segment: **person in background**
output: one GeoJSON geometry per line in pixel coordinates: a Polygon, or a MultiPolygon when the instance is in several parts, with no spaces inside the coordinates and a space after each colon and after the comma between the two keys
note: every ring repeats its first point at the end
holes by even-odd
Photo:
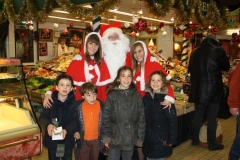
{"type": "Polygon", "coordinates": [[[165,157],[170,156],[173,150],[173,146],[177,141],[177,126],[178,128],[177,121],[176,109],[173,103],[170,109],[162,109],[165,107],[160,104],[164,101],[164,97],[168,94],[168,89],[169,81],[166,80],[165,74],[160,71],[154,71],[150,76],[147,84],[146,93],[143,99],[144,106],[145,110],[146,126],[146,131],[145,138],[143,144],[143,152],[145,156],[146,156],[148,160],[165,160],[165,157]]]}
{"type": "MultiPolygon", "coordinates": [[[[145,94],[145,83],[148,79],[152,72],[157,71],[161,71],[165,74],[167,79],[171,79],[171,76],[167,74],[163,67],[158,63],[156,58],[151,56],[151,54],[145,43],[141,41],[137,41],[132,45],[131,49],[130,54],[131,63],[126,64],[133,69],[133,74],[134,72],[133,78],[136,84],[137,89],[141,96],[143,97],[145,94]]],[[[175,101],[174,97],[174,93],[172,88],[169,84],[168,89],[168,93],[165,97],[163,102],[160,103],[164,106],[166,106],[164,108],[170,107],[172,103],[176,102],[175,101]]],[[[138,148],[138,156],[140,160],[144,160],[145,158],[143,154],[142,153],[142,148],[138,148]]]]}
{"type": "Polygon", "coordinates": [[[62,54],[70,52],[68,50],[68,46],[66,44],[66,38],[65,37],[61,37],[58,39],[58,43],[56,47],[55,46],[55,50],[54,53],[55,57],[61,56],[62,54]]]}
{"type": "Polygon", "coordinates": [[[79,122],[77,108],[77,103],[76,103],[73,91],[73,81],[72,77],[68,75],[62,74],[57,77],[56,82],[56,90],[52,94],[52,98],[54,101],[51,108],[45,108],[44,107],[39,120],[41,125],[45,128],[45,132],[43,141],[43,145],[48,148],[48,160],[60,160],[60,156],[65,160],[72,160],[72,150],[75,144],[75,141],[73,135],[77,128],[79,128],[79,122]],[[62,127],[62,140],[52,140],[52,137],[58,127],[62,127]],[[64,155],[59,155],[63,152],[64,150],[64,155]]]}
{"type": "Polygon", "coordinates": [[[113,82],[108,85],[107,90],[108,93],[106,102],[105,107],[103,111],[102,134],[104,144],[109,150],[108,156],[108,160],[119,160],[121,155],[123,160],[131,160],[133,154],[133,150],[135,145],[141,147],[144,139],[145,131],[145,121],[144,108],[140,94],[136,90],[135,84],[133,81],[133,74],[132,69],[126,66],[122,66],[124,67],[120,67],[117,73],[117,76],[113,82]]]}
{"type": "Polygon", "coordinates": [[[104,106],[103,102],[99,100],[97,100],[97,94],[98,90],[96,85],[94,83],[90,82],[85,82],[81,87],[80,91],[83,98],[84,99],[80,105],[78,106],[80,123],[80,129],[78,132],[74,133],[74,138],[78,140],[81,143],[76,143],[80,146],[76,146],[81,149],[79,149],[78,159],[76,160],[97,160],[99,155],[99,150],[102,149],[101,137],[100,136],[101,130],[102,114],[102,110],[104,106]]]}
{"type": "Polygon", "coordinates": [[[238,63],[238,64],[232,73],[230,74],[228,82],[229,89],[228,104],[230,108],[230,113],[233,115],[237,118],[237,125],[238,131],[237,129],[237,134],[234,140],[231,148],[229,154],[229,160],[238,160],[240,157],[240,118],[239,114],[240,108],[240,85],[239,81],[240,73],[240,63],[238,63]]]}
{"type": "MultiPolygon", "coordinates": [[[[106,89],[106,85],[111,82],[111,78],[106,64],[103,58],[102,57],[102,51],[101,38],[99,34],[95,32],[92,32],[87,35],[85,39],[84,48],[85,54],[83,55],[77,54],[79,55],[75,55],[66,72],[66,74],[71,75],[74,81],[75,86],[76,84],[76,89],[75,94],[76,100],[82,99],[82,96],[80,94],[80,87],[83,83],[88,82],[92,82],[96,84],[98,88],[98,93],[97,97],[101,100],[105,102],[106,98],[106,94],[105,89],[106,89]]],[[[50,107],[51,105],[52,100],[51,98],[51,94],[54,89],[50,90],[45,95],[43,103],[44,107],[50,107]]]]}
{"type": "Polygon", "coordinates": [[[207,110],[207,137],[208,147],[210,151],[217,150],[222,150],[224,147],[224,145],[220,144],[216,141],[216,136],[217,122],[216,120],[220,102],[223,98],[223,90],[222,71],[229,71],[230,65],[227,56],[223,48],[221,48],[221,44],[217,41],[216,36],[212,34],[208,34],[205,38],[201,43],[199,47],[193,50],[191,54],[188,69],[188,73],[189,71],[191,77],[190,82],[191,85],[189,99],[188,101],[194,103],[195,109],[195,113],[193,121],[193,130],[192,145],[199,145],[199,134],[205,109],[207,110]]]}

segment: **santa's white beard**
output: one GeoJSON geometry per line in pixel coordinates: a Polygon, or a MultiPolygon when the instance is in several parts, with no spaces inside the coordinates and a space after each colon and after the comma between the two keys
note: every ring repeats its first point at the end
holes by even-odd
{"type": "Polygon", "coordinates": [[[109,40],[107,36],[102,38],[103,54],[103,56],[108,67],[111,77],[112,81],[116,78],[117,72],[118,69],[124,65],[125,65],[126,54],[129,50],[129,39],[123,35],[121,37],[120,35],[120,40],[110,41],[109,40]]]}

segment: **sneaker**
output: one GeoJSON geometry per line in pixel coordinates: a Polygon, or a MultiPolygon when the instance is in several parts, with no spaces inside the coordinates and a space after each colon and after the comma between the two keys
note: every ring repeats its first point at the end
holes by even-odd
{"type": "Polygon", "coordinates": [[[220,150],[224,149],[224,145],[220,144],[218,144],[218,145],[212,148],[209,148],[210,151],[219,150],[220,150]]]}

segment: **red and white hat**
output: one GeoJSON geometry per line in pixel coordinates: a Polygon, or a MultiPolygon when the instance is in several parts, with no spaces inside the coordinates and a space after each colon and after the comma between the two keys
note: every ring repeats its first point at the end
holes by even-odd
{"type": "Polygon", "coordinates": [[[116,22],[111,24],[105,25],[106,24],[101,24],[100,29],[100,35],[103,36],[107,34],[117,33],[122,34],[121,26],[121,22],[116,22]]]}

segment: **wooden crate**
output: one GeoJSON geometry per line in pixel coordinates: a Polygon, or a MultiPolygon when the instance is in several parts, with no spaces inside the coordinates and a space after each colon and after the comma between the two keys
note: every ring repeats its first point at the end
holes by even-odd
{"type": "Polygon", "coordinates": [[[31,90],[31,97],[30,95],[31,99],[30,97],[31,100],[42,104],[44,96],[45,95],[41,95],[43,94],[37,92],[33,90],[31,90]]]}

